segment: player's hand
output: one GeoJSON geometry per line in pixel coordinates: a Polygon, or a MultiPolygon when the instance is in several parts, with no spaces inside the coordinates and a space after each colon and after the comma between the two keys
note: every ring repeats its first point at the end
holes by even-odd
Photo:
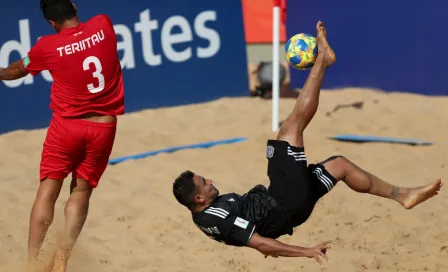
{"type": "Polygon", "coordinates": [[[332,242],[330,241],[326,241],[314,247],[308,248],[305,253],[305,256],[309,258],[314,258],[320,264],[322,264],[322,262],[321,258],[326,260],[327,261],[328,261],[328,257],[326,255],[327,250],[331,248],[330,243],[332,242]]]}

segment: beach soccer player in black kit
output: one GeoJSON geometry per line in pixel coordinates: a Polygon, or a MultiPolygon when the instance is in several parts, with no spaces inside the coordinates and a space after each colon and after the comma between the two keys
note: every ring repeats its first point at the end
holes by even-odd
{"type": "Polygon", "coordinates": [[[191,211],[195,225],[213,240],[234,246],[246,246],[257,250],[266,256],[299,257],[313,258],[322,265],[322,260],[328,260],[326,253],[330,246],[330,242],[325,242],[313,247],[304,247],[289,245],[276,240],[280,236],[293,233],[293,227],[299,226],[309,218],[317,201],[325,195],[340,181],[345,182],[349,188],[360,193],[367,193],[396,201],[406,209],[410,209],[436,195],[443,185],[440,179],[428,185],[415,188],[404,188],[392,185],[369,173],[342,156],[333,156],[320,163],[307,165],[303,139],[303,132],[315,114],[318,107],[319,93],[326,69],[336,61],[335,54],[327,42],[325,29],[321,21],[317,23],[318,56],[314,65],[291,113],[282,124],[276,140],[268,140],[266,155],[268,162],[267,173],[271,183],[268,188],[258,185],[242,196],[235,193],[220,195],[210,180],[190,171],[183,172],[173,183],[173,193],[177,200],[191,211]]]}

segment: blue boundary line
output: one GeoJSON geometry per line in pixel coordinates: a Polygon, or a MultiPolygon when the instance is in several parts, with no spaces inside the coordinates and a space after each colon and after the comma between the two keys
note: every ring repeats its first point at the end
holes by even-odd
{"type": "Polygon", "coordinates": [[[431,145],[435,143],[431,141],[417,139],[401,138],[383,137],[379,136],[361,135],[357,135],[345,134],[343,135],[338,135],[330,137],[330,139],[339,140],[339,141],[360,142],[372,142],[395,143],[404,144],[417,145],[431,145]]]}
{"type": "Polygon", "coordinates": [[[161,153],[170,153],[181,150],[185,149],[208,148],[218,145],[235,143],[242,142],[248,139],[244,137],[240,137],[238,138],[234,138],[222,140],[206,142],[202,143],[173,147],[157,150],[142,153],[126,156],[115,158],[109,160],[108,164],[112,165],[120,163],[129,160],[136,160],[144,158],[151,156],[154,156],[161,153]]]}

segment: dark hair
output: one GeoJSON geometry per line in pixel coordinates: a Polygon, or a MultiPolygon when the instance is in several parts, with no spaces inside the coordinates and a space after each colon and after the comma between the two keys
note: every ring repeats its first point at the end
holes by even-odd
{"type": "Polygon", "coordinates": [[[194,200],[194,196],[196,189],[196,184],[195,184],[193,179],[194,175],[194,173],[188,170],[186,171],[185,171],[177,178],[173,184],[173,193],[178,202],[186,207],[190,209],[192,206],[194,200]]]}
{"type": "Polygon", "coordinates": [[[43,13],[45,19],[57,22],[57,23],[61,23],[67,20],[71,19],[76,16],[77,12],[75,8],[70,0],[40,0],[40,8],[43,13]]]}

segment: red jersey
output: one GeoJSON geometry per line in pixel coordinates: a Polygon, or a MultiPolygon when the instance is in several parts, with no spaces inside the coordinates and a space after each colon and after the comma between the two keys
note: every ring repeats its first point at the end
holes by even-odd
{"type": "Polygon", "coordinates": [[[64,29],[60,33],[43,37],[34,45],[28,54],[23,60],[23,66],[33,76],[38,74],[42,71],[47,70],[51,73],[53,80],[50,107],[54,112],[64,117],[72,117],[91,112],[107,115],[120,115],[124,113],[124,89],[121,68],[117,51],[117,38],[110,18],[105,15],[97,15],[84,23],[80,23],[77,27],[64,29]]]}

